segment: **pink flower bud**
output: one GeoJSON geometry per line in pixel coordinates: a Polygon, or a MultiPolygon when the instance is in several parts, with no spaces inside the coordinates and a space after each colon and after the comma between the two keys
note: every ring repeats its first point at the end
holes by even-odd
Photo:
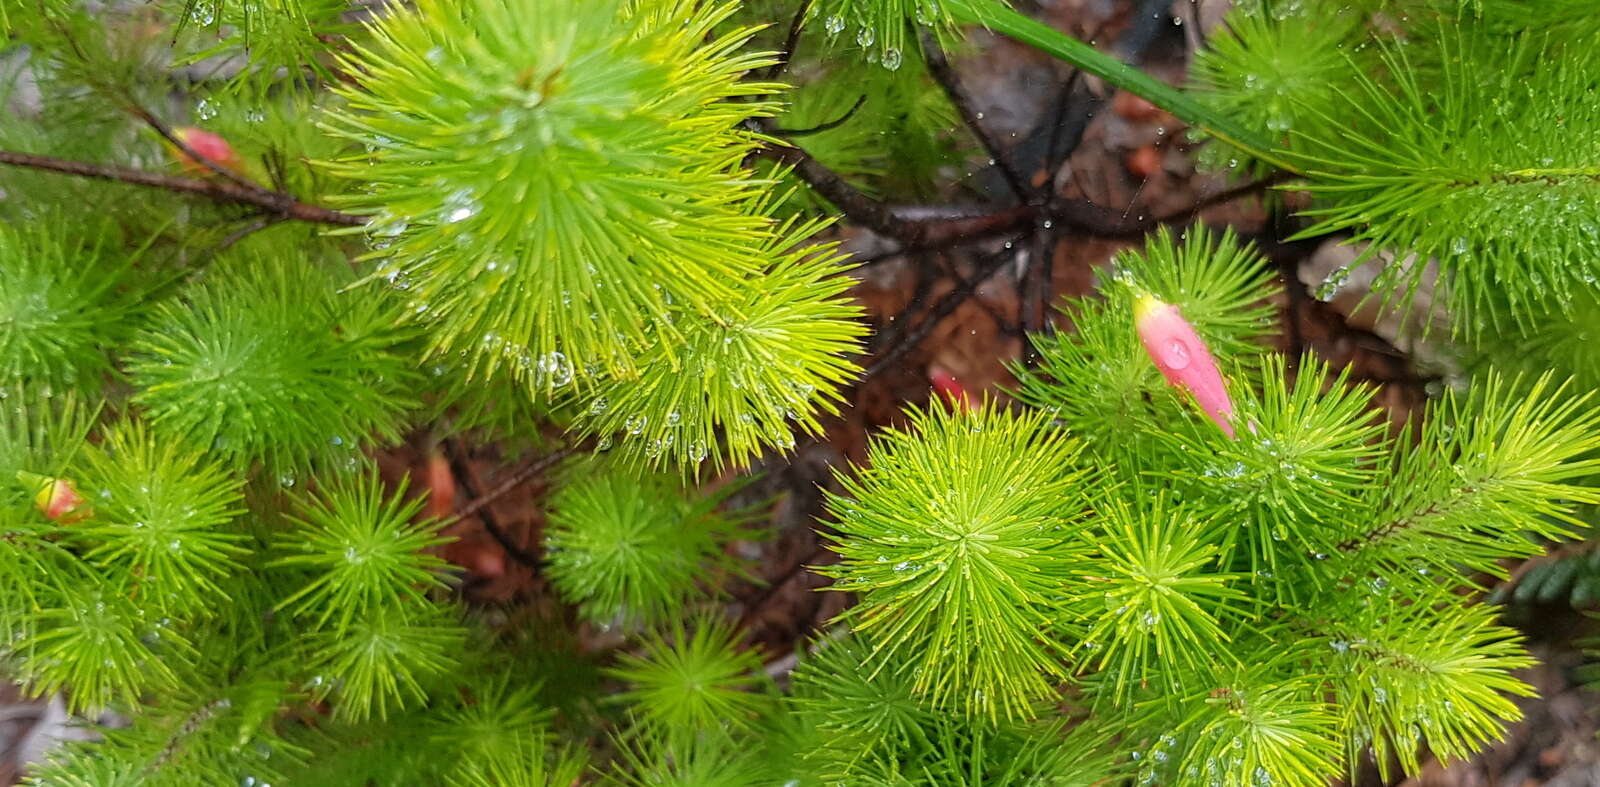
{"type": "Polygon", "coordinates": [[[1184,320],[1176,306],[1162,302],[1148,293],[1139,294],[1134,310],[1135,324],[1142,344],[1169,384],[1188,390],[1200,407],[1231,439],[1235,436],[1231,420],[1234,410],[1213,356],[1188,322],[1184,320]]]}
{"type": "Polygon", "coordinates": [[[24,483],[39,489],[34,498],[35,506],[47,517],[61,524],[72,524],[83,520],[92,515],[92,511],[86,506],[84,500],[70,480],[44,477],[37,474],[22,472],[17,475],[24,483]]]}
{"type": "MultiPolygon", "coordinates": [[[[178,127],[173,130],[173,135],[196,154],[218,165],[242,173],[242,162],[232,147],[222,136],[194,127],[178,127]]],[[[180,150],[175,150],[174,153],[180,164],[188,174],[199,176],[213,175],[212,170],[180,150]]]]}

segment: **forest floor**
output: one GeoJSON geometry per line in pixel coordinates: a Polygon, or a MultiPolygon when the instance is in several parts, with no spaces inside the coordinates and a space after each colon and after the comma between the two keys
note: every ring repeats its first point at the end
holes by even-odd
{"type": "MultiPolygon", "coordinates": [[[[1081,236],[1065,228],[1006,247],[1005,239],[882,259],[860,272],[856,294],[867,307],[875,335],[869,350],[895,359],[849,392],[849,405],[821,440],[801,444],[791,457],[769,457],[761,483],[741,495],[778,495],[767,540],[735,545],[761,582],[735,584],[735,610],[779,677],[845,602],[843,594],[813,592],[826,581],[804,567],[830,561],[816,530],[825,526],[821,491],[834,487],[833,470],[863,458],[869,434],[900,419],[901,407],[932,396],[933,378],[952,379],[972,396],[993,395],[1011,379],[1004,362],[1027,358],[1022,329],[1062,319],[1040,304],[1090,292],[1097,271],[1136,240],[1081,236]]],[[[1135,222],[1168,214],[1233,228],[1262,248],[1283,277],[1281,348],[1295,355],[1310,351],[1380,389],[1377,400],[1397,425],[1444,385],[1449,371],[1424,344],[1396,348],[1393,322],[1351,312],[1360,287],[1350,286],[1327,303],[1312,296],[1346,251],[1325,243],[1284,241],[1295,229],[1292,194],[1209,203],[1233,185],[1220,176],[1197,173],[1181,123],[1138,99],[1105,94],[1102,87],[1023,47],[979,34],[968,55],[951,64],[983,125],[1019,173],[1033,183],[1059,182],[1062,196],[1088,199],[1135,222]]],[[[1519,609],[1516,617],[1542,662],[1522,676],[1538,689],[1539,697],[1518,701],[1526,716],[1501,742],[1468,763],[1429,764],[1417,778],[1386,781],[1367,773],[1360,784],[1434,787],[1572,787],[1600,784],[1600,695],[1577,686],[1575,638],[1588,620],[1561,609],[1519,609]]],[[[550,600],[536,568],[505,549],[487,525],[525,556],[539,552],[543,484],[537,479],[455,526],[445,556],[470,571],[463,591],[472,602],[505,607],[508,615],[566,617],[550,600]]],[[[1227,7],[1223,0],[1042,0],[1028,10],[1064,30],[1108,45],[1169,81],[1181,82],[1190,54],[1227,7]]],[[[445,511],[515,473],[495,446],[454,447],[446,460],[422,436],[383,458],[389,475],[413,475],[445,511]]],[[[0,682],[0,784],[13,784],[21,763],[39,756],[51,740],[78,735],[58,703],[21,698],[10,684],[0,682]]],[[[975,159],[971,171],[951,173],[958,184],[946,205],[904,206],[922,216],[959,215],[1004,204],[1005,179],[975,159]]],[[[870,258],[889,246],[871,234],[846,228],[841,235],[846,247],[870,258]]],[[[585,629],[584,648],[606,647],[614,634],[585,629]]]]}

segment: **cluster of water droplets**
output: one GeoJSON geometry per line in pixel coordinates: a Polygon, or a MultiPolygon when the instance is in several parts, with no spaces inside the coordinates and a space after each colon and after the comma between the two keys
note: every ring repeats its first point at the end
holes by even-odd
{"type": "MultiPolygon", "coordinates": [[[[870,63],[876,63],[891,71],[899,69],[903,63],[904,55],[899,47],[884,47],[881,52],[873,46],[877,43],[876,31],[872,26],[864,23],[859,23],[854,38],[855,42],[865,53],[864,57],[870,63]]],[[[841,14],[831,14],[824,19],[823,26],[830,39],[835,39],[849,26],[841,14]]],[[[925,14],[920,7],[916,10],[919,16],[925,14]]]]}
{"type": "Polygon", "coordinates": [[[1313,293],[1314,297],[1323,302],[1332,301],[1349,281],[1351,272],[1349,266],[1340,266],[1331,271],[1316,288],[1313,293]]]}

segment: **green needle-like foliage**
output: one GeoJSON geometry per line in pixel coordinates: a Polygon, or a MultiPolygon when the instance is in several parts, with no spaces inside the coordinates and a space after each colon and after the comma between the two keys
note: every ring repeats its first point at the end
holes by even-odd
{"type": "Polygon", "coordinates": [[[332,171],[365,186],[343,202],[373,217],[368,231],[383,245],[384,270],[406,278],[437,351],[464,352],[475,369],[508,368],[547,391],[600,370],[633,370],[631,343],[645,342],[648,327],[672,336],[668,307],[675,300],[705,312],[735,293],[734,282],[750,272],[769,233],[764,222],[741,211],[738,204],[760,192],[737,164],[757,143],[739,122],[773,110],[766,102],[729,100],[768,92],[772,86],[740,82],[739,75],[770,60],[738,49],[751,30],[705,38],[733,10],[732,4],[553,0],[429,0],[382,17],[369,31],[375,41],[342,63],[358,76],[358,85],[341,90],[349,108],[331,118],[329,129],[369,148],[330,164],[332,171]]]}
{"type": "Polygon", "coordinates": [[[138,423],[124,422],[105,436],[101,445],[88,449],[83,456],[82,485],[94,508],[94,517],[73,529],[74,540],[83,545],[85,559],[123,577],[130,593],[146,596],[156,609],[175,615],[201,614],[226,596],[216,580],[243,568],[239,559],[249,551],[240,545],[240,535],[227,529],[227,524],[242,512],[242,480],[183,444],[159,440],[138,423]]]}
{"type": "Polygon", "coordinates": [[[1340,753],[1336,731],[1337,718],[1316,697],[1312,685],[1278,682],[1264,673],[1240,669],[1221,676],[1220,687],[1191,701],[1192,709],[1176,729],[1179,734],[1161,733],[1143,754],[1144,779],[1160,783],[1211,784],[1228,787],[1260,787],[1267,784],[1288,787],[1322,787],[1337,768],[1340,753]]]}
{"type": "Polygon", "coordinates": [[[1058,719],[1031,723],[1002,723],[941,713],[916,697],[910,676],[872,669],[870,650],[857,634],[824,644],[795,670],[789,703],[802,727],[804,769],[821,785],[843,782],[874,787],[894,785],[957,786],[991,784],[1041,784],[1082,787],[1107,783],[1121,772],[1104,731],[1091,724],[1058,719]]]}
{"type": "Polygon", "coordinates": [[[1087,537],[1100,553],[1078,570],[1083,578],[1067,608],[1082,621],[1085,660],[1113,685],[1107,698],[1120,703],[1134,686],[1151,681],[1166,681],[1175,690],[1194,689],[1184,685],[1188,676],[1206,676],[1205,666],[1227,651],[1222,619],[1246,617],[1240,575],[1207,570],[1215,558],[1215,537],[1194,513],[1172,506],[1160,493],[1135,509],[1115,498],[1098,508],[1105,522],[1087,537]]]}
{"type": "Polygon", "coordinates": [[[397,440],[404,413],[416,405],[407,388],[415,373],[395,348],[405,335],[392,327],[394,317],[381,300],[336,295],[336,278],[330,272],[308,275],[285,259],[247,257],[233,260],[187,292],[184,300],[160,303],[153,324],[138,336],[127,367],[138,391],[133,398],[159,437],[189,441],[242,468],[258,462],[273,475],[352,466],[357,450],[376,441],[397,440]]]}
{"type": "Polygon", "coordinates": [[[628,704],[637,722],[636,734],[658,738],[678,750],[688,750],[696,740],[747,731],[771,708],[771,699],[762,692],[761,660],[755,651],[738,648],[739,633],[725,622],[702,614],[686,624],[681,620],[645,640],[640,654],[621,653],[616,667],[607,670],[607,675],[625,682],[630,688],[614,696],[614,701],[628,704]]]}
{"type": "Polygon", "coordinates": [[[534,751],[543,752],[545,746],[544,733],[553,712],[542,707],[537,699],[538,685],[515,686],[501,674],[485,676],[472,676],[472,685],[464,687],[455,706],[440,713],[431,742],[442,749],[455,748],[461,752],[460,769],[471,773],[476,763],[509,760],[517,769],[534,768],[538,764],[519,760],[534,751]]]}
{"type": "Polygon", "coordinates": [[[437,535],[438,522],[414,521],[424,502],[422,498],[404,499],[405,483],[388,496],[376,475],[341,481],[304,501],[290,518],[295,527],[279,537],[276,547],[284,555],[272,562],[273,566],[307,572],[307,582],[277,605],[295,615],[312,620],[320,627],[331,623],[340,628],[361,622],[388,608],[396,598],[425,603],[429,589],[446,589],[443,559],[424,551],[447,541],[437,535]]]}
{"type": "Polygon", "coordinates": [[[678,615],[707,579],[733,571],[735,566],[722,550],[724,542],[732,540],[743,517],[738,511],[726,515],[716,511],[727,495],[688,498],[673,477],[661,475],[637,476],[613,465],[587,463],[571,471],[573,478],[552,496],[546,538],[547,574],[557,591],[567,602],[577,604],[581,616],[596,623],[629,625],[662,623],[678,615]]]}
{"type": "Polygon", "coordinates": [[[1448,396],[1434,418],[1427,421],[1415,448],[1406,452],[1379,478],[1381,491],[1367,494],[1369,526],[1340,545],[1367,568],[1410,576],[1418,565],[1452,573],[1465,570],[1505,576],[1501,557],[1537,555],[1543,549],[1530,536],[1554,540],[1569,535],[1575,506],[1600,502],[1600,492],[1571,482],[1589,479],[1600,465],[1593,453],[1600,444],[1600,415],[1587,405],[1588,395],[1570,396],[1546,376],[1526,388],[1491,376],[1473,388],[1469,396],[1448,396]],[[1442,539],[1451,543],[1448,551],[1437,548],[1442,539]]]}
{"type": "Polygon", "coordinates": [[[748,279],[740,294],[707,315],[687,314],[677,322],[676,335],[659,334],[638,359],[639,378],[603,382],[592,399],[583,400],[577,428],[611,445],[622,460],[651,467],[677,465],[687,474],[708,458],[713,469],[749,463],[765,445],[792,446],[794,431],[815,435],[822,431],[818,413],[835,414],[842,397],[838,389],[855,377],[855,366],[844,359],[857,350],[864,328],[854,319],[861,310],[839,297],[852,283],[840,265],[841,257],[831,245],[804,245],[821,224],[790,219],[757,254],[775,264],[748,279]]]}
{"type": "Polygon", "coordinates": [[[969,413],[934,405],[926,412],[913,412],[909,431],[889,430],[869,448],[869,467],[856,479],[843,479],[844,495],[830,496],[829,509],[840,519],[834,548],[842,561],[817,571],[838,580],[837,587],[861,594],[862,602],[844,615],[871,645],[873,671],[904,671],[927,703],[986,718],[1032,716],[1032,703],[1049,695],[1064,677],[1059,649],[1041,636],[1052,623],[1050,604],[1072,561],[1081,551],[1068,530],[1087,508],[1094,489],[1089,474],[1074,463],[1079,446],[1062,432],[1047,428],[1044,414],[1015,415],[991,405],[969,413]]]}
{"type": "Polygon", "coordinates": [[[580,782],[587,769],[587,760],[579,750],[564,748],[552,751],[548,736],[541,733],[519,736],[512,756],[469,760],[448,778],[448,787],[569,787],[580,782]]]}
{"type": "Polygon", "coordinates": [[[608,787],[761,787],[766,781],[762,763],[758,760],[758,752],[739,749],[736,743],[725,737],[704,738],[689,742],[674,742],[658,736],[619,742],[619,755],[606,779],[599,783],[608,787]]]}
{"type": "Polygon", "coordinates": [[[257,70],[270,72],[278,68],[308,69],[319,77],[331,77],[330,60],[322,40],[348,34],[350,25],[341,17],[350,9],[345,0],[162,0],[194,41],[194,51],[183,58],[184,63],[197,63],[217,56],[240,55],[247,56],[253,68],[242,69],[234,79],[248,79],[257,70]]]}
{"type": "Polygon", "coordinates": [[[1238,387],[1238,422],[1249,425],[1234,441],[1218,441],[1212,423],[1193,419],[1155,437],[1180,457],[1172,471],[1159,471],[1190,500],[1200,500],[1227,513],[1219,562],[1247,574],[1261,589],[1295,595],[1304,591],[1301,582],[1277,582],[1280,572],[1310,570],[1349,537],[1348,520],[1362,515],[1364,500],[1378,476],[1377,458],[1383,449],[1383,427],[1372,408],[1372,389],[1355,385],[1345,373],[1331,375],[1325,364],[1305,357],[1291,379],[1282,357],[1267,358],[1257,388],[1238,387]]]}
{"type": "MultiPolygon", "coordinates": [[[[1290,144],[1290,131],[1304,132],[1314,117],[1306,108],[1332,105],[1353,82],[1357,70],[1347,51],[1359,37],[1361,17],[1348,8],[1318,13],[1313,20],[1296,15],[1276,19],[1244,4],[1229,15],[1228,21],[1197,55],[1191,72],[1198,96],[1251,127],[1265,130],[1279,147],[1290,144]]],[[[1216,169],[1245,167],[1264,174],[1270,166],[1228,146],[1207,146],[1200,151],[1202,162],[1216,169]]]]}
{"type": "MultiPolygon", "coordinates": [[[[1330,106],[1306,108],[1322,118],[1329,131],[1299,139],[1292,157],[1312,176],[1304,186],[1321,200],[1305,214],[1319,220],[1305,235],[1349,230],[1371,250],[1386,249],[1437,260],[1453,312],[1469,319],[1456,321],[1469,333],[1494,325],[1514,326],[1545,309],[1560,307],[1595,281],[1600,253],[1600,173],[1600,141],[1582,131],[1600,125],[1600,109],[1590,91],[1600,72],[1600,55],[1558,48],[1546,39],[1527,35],[1512,43],[1454,33],[1415,48],[1388,45],[1382,58],[1387,79],[1361,75],[1358,85],[1330,106]]],[[[1416,286],[1424,267],[1389,266],[1384,273],[1392,298],[1416,286]]]]}
{"type": "Polygon", "coordinates": [[[58,563],[53,569],[58,595],[49,608],[35,611],[37,622],[19,642],[6,645],[19,679],[37,693],[52,693],[71,686],[70,708],[81,711],[102,710],[113,704],[134,705],[145,691],[174,687],[178,681],[174,667],[191,656],[190,645],[175,634],[166,638],[159,654],[147,635],[154,625],[141,614],[142,610],[127,596],[102,590],[93,575],[82,569],[58,563]]]}
{"type": "Polygon", "coordinates": [[[130,319],[129,303],[121,289],[127,270],[127,259],[96,246],[109,241],[106,227],[89,224],[79,226],[57,217],[46,217],[30,228],[0,223],[0,384],[30,383],[95,392],[112,367],[106,349],[123,344],[130,319]]]}
{"type": "Polygon", "coordinates": [[[1191,95],[995,0],[423,0],[352,5],[342,0],[1,1],[0,246],[0,662],[26,692],[61,695],[71,713],[129,720],[32,767],[36,783],[109,787],[438,784],[453,787],[1084,787],[1123,784],[1320,787],[1373,759],[1388,781],[1478,751],[1517,718],[1528,653],[1485,601],[1485,576],[1519,576],[1513,599],[1592,588],[1600,551],[1569,542],[1547,567],[1514,567],[1549,543],[1596,531],[1600,368],[1589,334],[1600,313],[1598,19],[1591,0],[1240,0],[1198,57],[1191,95]],[[915,406],[852,466],[816,449],[786,477],[821,482],[827,511],[812,533],[790,519],[816,500],[802,491],[769,507],[740,471],[833,428],[857,397],[864,327],[833,206],[812,190],[821,163],[885,205],[948,203],[951,176],[978,143],[928,73],[922,45],[951,45],[957,23],[978,25],[1169,110],[1210,144],[1210,163],[1311,194],[1298,229],[1366,243],[1362,264],[1388,264],[1373,299],[1450,316],[1460,374],[1395,430],[1355,372],[1273,354],[1290,242],[1269,260],[1226,231],[1164,228],[1119,255],[1092,295],[1060,306],[1071,324],[1028,339],[1040,354],[1007,403],[915,406]],[[149,126],[202,126],[270,196],[179,161],[149,126]],[[745,550],[779,524],[760,577],[742,572],[745,550]],[[547,548],[537,566],[489,554],[533,538],[547,548]],[[820,573],[835,591],[782,616],[820,573]],[[429,496],[410,495],[403,479],[421,460],[429,496]]]}
{"type": "Polygon", "coordinates": [[[1450,609],[1446,604],[1402,604],[1391,598],[1377,598],[1329,627],[1335,638],[1326,652],[1330,662],[1330,681],[1338,695],[1349,749],[1347,762],[1355,763],[1354,753],[1370,744],[1381,770],[1388,774],[1392,755],[1407,774],[1418,770],[1419,740],[1443,760],[1466,757],[1501,734],[1503,721],[1520,716],[1509,696],[1531,696],[1533,689],[1508,673],[1533,664],[1514,631],[1494,624],[1494,610],[1482,606],[1450,609]]]}

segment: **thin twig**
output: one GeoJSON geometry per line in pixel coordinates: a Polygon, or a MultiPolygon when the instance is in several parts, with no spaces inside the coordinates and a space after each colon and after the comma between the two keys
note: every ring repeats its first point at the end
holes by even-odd
{"type": "Polygon", "coordinates": [[[103,165],[24,153],[0,150],[0,164],[17,166],[75,176],[120,182],[206,197],[216,201],[254,206],[283,219],[344,226],[361,226],[367,222],[363,217],[297,201],[289,195],[260,188],[247,189],[231,182],[187,178],[110,165],[103,165]]]}
{"type": "Polygon", "coordinates": [[[778,79],[790,64],[798,47],[805,20],[810,11],[812,0],[805,0],[799,6],[790,23],[789,28],[778,59],[761,74],[761,80],[768,82],[778,79]]]}
{"type": "Polygon", "coordinates": [[[1279,171],[1262,178],[1234,187],[1203,198],[1182,209],[1155,217],[1147,222],[1152,227],[1176,222],[1213,206],[1226,203],[1267,190],[1273,186],[1278,185],[1298,177],[1292,173],[1279,171]]]}
{"type": "Polygon", "coordinates": [[[856,113],[866,100],[867,96],[863,94],[856,99],[852,106],[836,119],[809,128],[799,129],[786,129],[774,127],[773,132],[778,135],[787,138],[792,138],[820,133],[837,128],[846,122],[856,113]]]}
{"type": "MultiPolygon", "coordinates": [[[[525,550],[511,538],[484,503],[472,512],[482,524],[486,532],[498,543],[505,553],[537,574],[540,570],[540,563],[538,557],[525,550]]],[[[465,461],[464,453],[458,444],[448,455],[449,465],[457,483],[470,495],[477,497],[475,486],[472,481],[472,476],[465,461]]],[[[465,518],[465,515],[458,515],[458,519],[465,518]]]]}
{"type": "Polygon", "coordinates": [[[989,156],[992,164],[999,170],[1018,201],[1026,203],[1036,201],[1036,195],[1029,187],[1027,181],[1012,165],[1009,153],[1001,148],[998,142],[983,127],[979,115],[973,108],[969,98],[962,89],[958,78],[938,44],[931,36],[925,34],[922,47],[929,72],[958,111],[967,127],[978,140],[989,156]]]}
{"type": "MultiPolygon", "coordinates": [[[[977,288],[1010,262],[1012,256],[1009,248],[982,265],[972,278],[961,282],[958,286],[940,299],[929,311],[928,315],[915,328],[908,331],[861,374],[860,381],[864,381],[884,372],[929,336],[936,326],[976,292],[977,288]]],[[[1022,240],[1020,236],[1011,242],[1022,240]]]]}
{"type": "Polygon", "coordinates": [[[197,162],[216,175],[234,183],[243,189],[259,191],[273,195],[289,196],[280,192],[274,192],[239,173],[199,153],[178,136],[163,122],[146,109],[128,101],[126,107],[128,111],[143,122],[192,161],[197,162]]]}
{"type": "Polygon", "coordinates": [[[564,446],[538,459],[531,461],[513,473],[498,485],[459,510],[449,522],[453,523],[475,515],[481,510],[526,482],[538,476],[577,451],[575,446],[564,446]]]}
{"type": "Polygon", "coordinates": [[[257,218],[248,224],[235,230],[225,237],[209,252],[213,255],[217,255],[231,247],[250,235],[274,225],[284,220],[283,216],[263,216],[257,218]]]}

